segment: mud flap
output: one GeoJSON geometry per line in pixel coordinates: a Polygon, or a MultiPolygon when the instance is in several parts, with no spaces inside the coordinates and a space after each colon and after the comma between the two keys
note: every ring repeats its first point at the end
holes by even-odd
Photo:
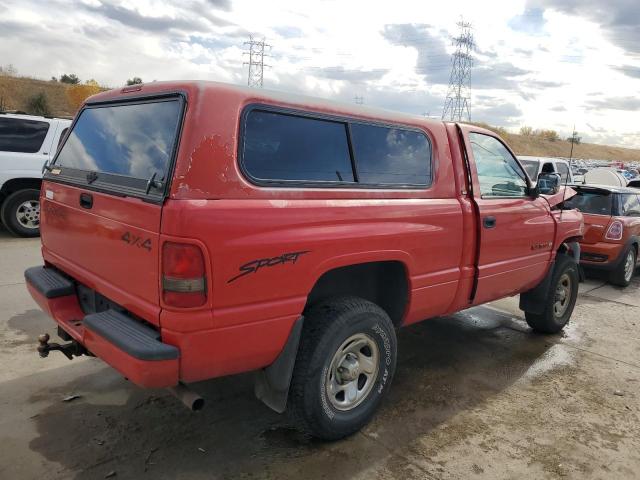
{"type": "Polygon", "coordinates": [[[572,242],[568,244],[568,246],[572,254],[577,265],[578,269],[579,282],[581,283],[586,280],[586,276],[583,268],[580,263],[581,251],[580,244],[577,242],[572,242]]]}
{"type": "Polygon", "coordinates": [[[554,261],[543,280],[534,288],[524,293],[520,294],[519,307],[522,311],[529,312],[535,314],[542,314],[546,305],[546,300],[548,296],[552,278],[555,268],[555,261],[554,261]]]}
{"type": "Polygon", "coordinates": [[[256,397],[276,412],[281,413],[285,412],[290,384],[296,358],[304,320],[302,315],[294,324],[287,341],[281,353],[271,365],[257,372],[254,389],[256,397]]]}

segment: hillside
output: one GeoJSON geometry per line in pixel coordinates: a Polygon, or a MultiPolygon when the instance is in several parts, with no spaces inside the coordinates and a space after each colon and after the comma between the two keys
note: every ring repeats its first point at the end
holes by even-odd
{"type": "MultiPolygon", "coordinates": [[[[503,135],[517,155],[525,155],[547,157],[569,157],[571,146],[570,142],[563,140],[551,141],[533,136],[526,136],[508,133],[503,135]]],[[[632,161],[640,162],[640,150],[596,144],[582,143],[574,145],[573,158],[584,159],[610,160],[627,162],[632,161]]]]}
{"type": "MultiPolygon", "coordinates": [[[[74,116],[76,109],[67,91],[74,87],[63,83],[39,80],[26,77],[0,76],[0,103],[8,110],[17,110],[28,111],[28,101],[32,96],[41,92],[45,94],[53,116],[74,116]]],[[[551,141],[532,135],[526,136],[508,133],[500,128],[495,128],[497,132],[504,137],[517,155],[525,155],[549,157],[569,157],[570,143],[563,140],[551,141]]],[[[573,158],[625,161],[640,161],[640,150],[594,144],[582,143],[574,146],[573,158]]]]}
{"type": "Polygon", "coordinates": [[[75,110],[70,104],[65,91],[70,87],[65,83],[45,81],[24,77],[0,76],[0,102],[6,110],[13,110],[28,111],[28,101],[32,96],[42,92],[46,97],[52,113],[55,116],[74,116],[75,110]]]}

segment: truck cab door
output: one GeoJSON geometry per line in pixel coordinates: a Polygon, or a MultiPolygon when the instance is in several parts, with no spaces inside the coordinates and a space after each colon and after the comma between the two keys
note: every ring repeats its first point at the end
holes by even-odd
{"type": "Polygon", "coordinates": [[[542,197],[534,198],[530,193],[530,185],[524,170],[514,155],[502,141],[488,132],[474,131],[473,127],[460,125],[468,155],[473,191],[473,199],[477,206],[478,222],[477,282],[472,304],[479,304],[528,290],[536,285],[544,276],[551,260],[555,226],[548,203],[542,197]]]}

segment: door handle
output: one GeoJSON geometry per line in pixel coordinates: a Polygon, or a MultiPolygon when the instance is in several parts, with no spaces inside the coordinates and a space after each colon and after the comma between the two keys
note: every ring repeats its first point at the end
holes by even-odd
{"type": "Polygon", "coordinates": [[[93,205],[93,197],[91,194],[85,193],[81,193],[80,196],[79,200],[80,206],[86,209],[91,209],[93,205]]]}
{"type": "Polygon", "coordinates": [[[494,228],[496,225],[496,218],[493,216],[488,216],[483,218],[483,227],[489,229],[494,228]]]}

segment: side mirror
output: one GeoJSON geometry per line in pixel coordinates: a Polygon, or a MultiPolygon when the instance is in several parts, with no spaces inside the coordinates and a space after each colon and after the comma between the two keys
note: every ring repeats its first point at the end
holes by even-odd
{"type": "Polygon", "coordinates": [[[561,178],[559,174],[555,173],[539,173],[538,180],[536,185],[536,189],[539,194],[552,195],[558,193],[561,185],[561,178]]]}

